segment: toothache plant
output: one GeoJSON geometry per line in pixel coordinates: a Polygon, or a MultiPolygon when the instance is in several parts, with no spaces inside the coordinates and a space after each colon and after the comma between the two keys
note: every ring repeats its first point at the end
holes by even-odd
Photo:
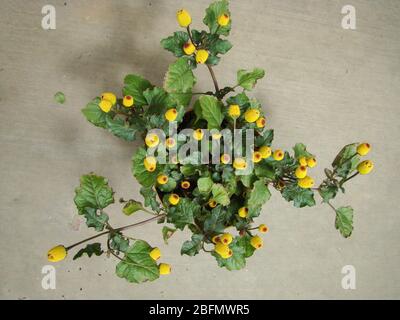
{"type": "Polygon", "coordinates": [[[143,146],[136,150],[132,158],[132,173],[141,185],[140,192],[144,199],[144,204],[136,200],[120,200],[123,214],[130,216],[139,211],[147,212],[152,217],[121,227],[112,226],[105,208],[115,202],[114,193],[106,178],[91,173],[81,177],[80,186],[76,188],[74,200],[79,214],[86,218],[86,225],[99,233],[70,246],[59,245],[48,252],[49,261],[56,262],[64,259],[73,248],[85,244],[75,255],[74,260],[86,253],[89,257],[105,254],[114,256],[118,260],[116,274],[130,282],[137,283],[154,280],[171,271],[170,265],[158,262],[162,252],[146,242],[126,235],[126,230],[152,222],[163,224],[162,235],[166,243],[175,232],[187,228],[193,235],[182,244],[181,255],[195,256],[202,251],[215,257],[217,264],[229,270],[237,270],[245,267],[247,258],[264,245],[261,235],[269,230],[265,224],[254,225],[253,220],[260,215],[263,206],[271,197],[270,188],[276,188],[284,199],[298,208],[316,205],[315,195],[335,211],[335,226],[344,237],[349,237],[353,230],[353,210],[350,206],[335,208],[331,202],[339,192],[344,192],[345,183],[359,174],[369,174],[374,164],[369,160],[361,161],[360,157],[371,151],[369,143],[352,143],[342,149],[332,163],[332,168],[324,170],[326,177],[318,187],[309,174],[317,163],[316,158],[301,142],[295,145],[292,153],[273,147],[274,131],[267,126],[267,119],[259,101],[247,95],[264,75],[264,70],[257,68],[251,71],[239,70],[235,85],[220,87],[214,71],[222,56],[233,47],[226,38],[230,33],[232,21],[227,0],[213,2],[208,8],[203,21],[209,31],[193,29],[191,15],[185,10],[177,11],[177,20],[182,29],[161,41],[161,45],[178,59],[168,67],[162,88],[155,86],[139,75],[131,74],[126,76],[121,99],[108,91],[90,102],[82,111],[88,121],[127,141],[143,139],[143,146]],[[243,157],[243,147],[234,144],[229,153],[218,143],[226,138],[223,132],[243,134],[249,130],[253,132],[252,153],[243,157]],[[217,163],[204,163],[201,159],[210,150],[189,153],[181,152],[188,140],[196,146],[203,144],[217,145],[217,163]],[[214,89],[203,93],[193,91],[196,81],[193,71],[206,66],[211,76],[214,89]],[[189,137],[178,133],[184,129],[193,129],[189,137]],[[170,162],[159,162],[160,156],[169,156],[170,162]],[[104,243],[92,241],[100,237],[106,237],[104,243]],[[178,131],[171,133],[171,125],[175,125],[178,131]]]}

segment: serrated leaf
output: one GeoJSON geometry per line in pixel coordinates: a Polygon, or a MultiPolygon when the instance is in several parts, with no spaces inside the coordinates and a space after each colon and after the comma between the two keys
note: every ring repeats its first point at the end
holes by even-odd
{"type": "Polygon", "coordinates": [[[201,208],[198,204],[187,198],[182,198],[176,207],[170,209],[167,216],[169,222],[174,224],[178,229],[183,230],[186,225],[194,224],[194,217],[199,214],[201,208]]]}
{"type": "Polygon", "coordinates": [[[179,32],[173,32],[175,33],[171,36],[161,40],[161,44],[163,48],[173,53],[175,57],[180,57],[185,55],[185,53],[183,50],[183,45],[189,41],[189,37],[187,33],[188,32],[181,31],[177,31],[179,32]]]}
{"type": "Polygon", "coordinates": [[[212,55],[223,54],[227,53],[232,47],[233,45],[227,40],[223,40],[218,38],[218,39],[211,44],[209,48],[209,50],[212,55]]]}
{"type": "Polygon", "coordinates": [[[117,253],[121,252],[125,253],[128,250],[129,246],[129,239],[125,238],[121,233],[115,233],[114,235],[110,237],[110,248],[117,252],[117,253]]]}
{"type": "Polygon", "coordinates": [[[104,228],[106,223],[109,219],[109,216],[105,213],[94,208],[88,207],[84,207],[82,215],[85,217],[87,226],[90,227],[94,228],[95,230],[101,232],[104,228]]]}
{"type": "Polygon", "coordinates": [[[193,234],[191,238],[191,240],[188,240],[183,243],[181,250],[181,255],[184,255],[193,256],[199,253],[200,249],[201,249],[202,241],[204,237],[203,235],[199,234],[193,234]]]}
{"type": "Polygon", "coordinates": [[[199,98],[200,108],[201,106],[201,112],[202,118],[206,120],[208,124],[208,129],[219,129],[224,118],[222,111],[221,103],[214,97],[212,96],[204,95],[199,98]]]}
{"type": "Polygon", "coordinates": [[[101,244],[99,243],[92,243],[94,244],[90,244],[86,245],[86,247],[81,249],[74,255],[73,260],[75,260],[81,257],[86,253],[89,258],[92,257],[93,254],[97,256],[99,256],[103,254],[103,250],[101,248],[101,244]]]}
{"type": "Polygon", "coordinates": [[[157,192],[151,187],[142,187],[140,190],[141,195],[143,196],[145,200],[144,205],[147,207],[151,207],[153,211],[158,212],[160,212],[161,211],[160,204],[157,199],[157,192]]]}
{"type": "Polygon", "coordinates": [[[261,79],[265,76],[265,72],[264,70],[259,68],[255,68],[253,71],[239,70],[237,73],[237,84],[246,90],[252,90],[259,79],[261,79]]]}
{"type": "Polygon", "coordinates": [[[172,93],[190,93],[195,84],[196,80],[192,71],[188,63],[188,59],[186,57],[182,57],[177,59],[175,63],[171,64],[168,69],[168,71],[165,77],[164,88],[167,92],[172,93]]]}
{"type": "Polygon", "coordinates": [[[253,188],[248,199],[247,204],[248,208],[256,208],[261,206],[269,200],[271,196],[271,194],[268,188],[263,180],[258,180],[253,184],[253,188]]]}
{"type": "Polygon", "coordinates": [[[143,210],[143,206],[142,203],[131,199],[125,204],[122,210],[125,215],[129,216],[138,211],[143,210]]]}
{"type": "Polygon", "coordinates": [[[322,186],[321,188],[320,186],[319,192],[322,198],[323,198],[323,202],[326,203],[330,201],[332,199],[336,197],[338,191],[338,187],[336,186],[322,186]]]}
{"type": "Polygon", "coordinates": [[[93,124],[98,127],[106,128],[107,123],[106,121],[110,116],[106,113],[102,111],[98,105],[99,101],[101,100],[97,98],[87,104],[86,107],[81,110],[87,120],[93,124]]]}
{"type": "Polygon", "coordinates": [[[137,131],[134,127],[130,126],[129,123],[120,118],[116,118],[112,119],[111,117],[106,117],[106,128],[114,135],[127,141],[134,141],[137,131]]]}
{"type": "Polygon", "coordinates": [[[162,232],[164,243],[167,244],[168,244],[168,239],[170,239],[174,233],[175,233],[177,229],[165,226],[162,228],[162,232]]]}
{"type": "Polygon", "coordinates": [[[223,207],[222,206],[218,206],[212,210],[210,215],[204,220],[204,232],[211,235],[214,234],[219,233],[223,233],[225,229],[225,225],[228,221],[230,217],[230,213],[223,207]]]}
{"type": "Polygon", "coordinates": [[[137,240],[126,252],[123,261],[119,262],[116,268],[116,273],[119,277],[124,278],[128,281],[132,283],[140,283],[148,281],[152,281],[159,278],[159,270],[156,262],[151,258],[149,254],[152,248],[148,243],[142,240],[137,240]]]}
{"type": "Polygon", "coordinates": [[[150,88],[144,91],[143,94],[146,100],[146,104],[149,106],[146,110],[146,116],[151,115],[159,115],[163,118],[164,118],[164,114],[167,108],[166,102],[167,98],[167,92],[165,92],[163,88],[153,87],[155,88],[150,88]]]}
{"type": "Polygon", "coordinates": [[[228,25],[223,27],[218,25],[218,17],[224,14],[228,14],[230,17],[229,5],[228,1],[224,0],[216,1],[211,4],[206,10],[206,15],[204,19],[203,18],[203,23],[209,27],[210,33],[214,34],[218,34],[228,36],[231,28],[231,18],[228,25]]]}
{"type": "Polygon", "coordinates": [[[225,206],[229,205],[230,201],[230,199],[229,195],[227,191],[222,184],[213,184],[211,191],[212,191],[213,199],[218,203],[224,206],[225,206]]]}
{"type": "Polygon", "coordinates": [[[147,151],[142,147],[136,151],[132,158],[132,172],[133,174],[141,185],[145,187],[150,187],[155,184],[157,176],[161,170],[160,168],[164,165],[157,164],[155,171],[151,172],[147,171],[145,167],[143,162],[147,155],[147,151]]]}
{"type": "Polygon", "coordinates": [[[246,251],[245,249],[239,241],[239,237],[235,237],[233,241],[229,246],[231,249],[233,254],[230,258],[224,259],[218,254],[214,251],[212,254],[216,259],[220,267],[224,267],[229,270],[239,270],[245,267],[246,263],[245,257],[246,251]]]}
{"type": "Polygon", "coordinates": [[[336,210],[336,214],[335,225],[336,229],[338,229],[342,235],[342,236],[346,238],[350,236],[353,230],[353,211],[352,207],[348,206],[346,207],[341,207],[336,210]]]}
{"type": "Polygon", "coordinates": [[[147,80],[138,75],[130,74],[132,75],[127,75],[124,80],[125,85],[123,89],[123,94],[126,95],[132,95],[135,101],[135,106],[141,106],[146,105],[147,102],[143,94],[144,91],[148,89],[153,87],[153,85],[147,80]]]}
{"type": "Polygon", "coordinates": [[[300,188],[297,184],[298,183],[295,183],[285,186],[282,192],[282,196],[288,201],[293,201],[293,206],[301,208],[307,206],[314,206],[315,204],[314,195],[313,190],[300,188]]]}

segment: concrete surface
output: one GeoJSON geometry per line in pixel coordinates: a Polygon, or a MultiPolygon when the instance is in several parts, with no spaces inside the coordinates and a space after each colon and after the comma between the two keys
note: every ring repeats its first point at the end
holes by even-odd
{"type": "MultiPolygon", "coordinates": [[[[212,256],[200,255],[193,258],[179,256],[180,245],[188,236],[187,232],[176,234],[167,247],[162,243],[159,225],[147,225],[130,233],[161,247],[165,260],[173,265],[173,274],[158,281],[138,286],[129,284],[113,275],[115,259],[102,258],[71,260],[57,265],[57,290],[42,290],[42,266],[47,264],[45,254],[50,247],[59,243],[69,244],[94,233],[83,226],[76,232],[72,226],[76,212],[72,199],[80,175],[92,171],[108,177],[118,197],[139,196],[138,185],[130,174],[130,158],[137,144],[125,143],[86,122],[80,110],[90,99],[105,90],[120,91],[124,74],[138,72],[160,86],[164,73],[174,57],[160,48],[159,40],[176,30],[175,10],[184,6],[192,13],[195,27],[199,27],[208,1],[134,0],[114,1],[2,0],[0,14],[0,189],[0,276],[1,298],[12,299],[155,298],[190,299],[217,298],[335,298],[348,299],[371,298],[400,298],[399,206],[400,106],[400,1],[334,0],[268,0],[232,1],[233,29],[230,39],[235,46],[215,71],[221,84],[233,84],[236,69],[257,66],[267,69],[267,78],[259,83],[253,94],[262,102],[276,133],[275,146],[289,149],[297,142],[303,142],[318,155],[319,165],[312,173],[319,179],[341,146],[354,141],[369,141],[373,147],[370,157],[377,165],[372,175],[355,179],[345,194],[334,201],[337,206],[351,204],[355,211],[355,231],[350,239],[344,240],[333,227],[334,215],[329,207],[320,205],[310,209],[295,210],[276,193],[264,209],[260,220],[271,227],[265,247],[250,260],[245,270],[233,273],[218,268],[212,256]],[[57,30],[45,31],[41,28],[41,6],[51,3],[57,9],[57,30]],[[341,29],[341,7],[350,2],[357,9],[357,30],[341,29]],[[348,264],[355,265],[357,278],[357,290],[345,290],[341,288],[342,267],[348,264]],[[66,93],[67,103],[62,106],[53,102],[53,95],[60,90],[66,93]]],[[[212,89],[212,83],[204,67],[197,71],[199,90],[212,89]]],[[[122,217],[116,204],[111,218],[115,225],[130,223],[145,216],[122,217]]]]}

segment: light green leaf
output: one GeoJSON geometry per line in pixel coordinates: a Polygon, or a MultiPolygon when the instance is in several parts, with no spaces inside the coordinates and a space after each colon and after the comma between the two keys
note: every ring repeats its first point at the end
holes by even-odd
{"type": "Polygon", "coordinates": [[[233,254],[230,258],[226,259],[223,259],[220,255],[213,251],[213,255],[216,259],[220,267],[224,267],[229,270],[239,270],[245,267],[246,263],[245,257],[246,253],[246,249],[244,248],[242,243],[240,241],[240,237],[236,237],[233,241],[229,246],[231,249],[233,254]]]}
{"type": "Polygon", "coordinates": [[[352,207],[348,206],[346,207],[341,207],[336,210],[336,214],[335,227],[339,230],[343,237],[347,238],[348,237],[352,234],[353,228],[353,211],[352,207]]]}
{"type": "Polygon", "coordinates": [[[213,42],[210,46],[209,50],[212,55],[223,54],[227,53],[232,47],[232,44],[227,40],[217,39],[217,40],[213,42]]]}
{"type": "Polygon", "coordinates": [[[98,105],[101,99],[97,98],[92,101],[88,103],[86,107],[82,109],[82,113],[83,113],[87,120],[96,126],[104,128],[106,128],[107,123],[106,121],[110,116],[106,113],[102,111],[98,105]]]}
{"type": "Polygon", "coordinates": [[[306,146],[304,144],[300,143],[296,143],[296,144],[293,148],[295,154],[295,158],[298,159],[302,157],[310,158],[315,156],[314,155],[310,153],[306,150],[306,146]]]}
{"type": "Polygon", "coordinates": [[[202,241],[204,237],[204,236],[200,234],[193,234],[190,240],[184,242],[181,249],[181,255],[184,255],[193,256],[199,253],[200,249],[201,249],[202,241]]]}
{"type": "Polygon", "coordinates": [[[122,210],[125,215],[129,216],[138,211],[140,211],[144,209],[142,203],[139,202],[131,199],[125,204],[122,210]]]}
{"type": "Polygon", "coordinates": [[[197,184],[198,187],[200,192],[204,194],[207,194],[211,192],[211,190],[213,183],[212,179],[209,177],[205,177],[198,179],[197,184]]]}
{"type": "Polygon", "coordinates": [[[259,79],[261,79],[265,76],[265,72],[264,70],[259,68],[255,68],[253,71],[239,70],[237,74],[237,84],[243,88],[247,90],[252,90],[259,79]]]}
{"type": "Polygon", "coordinates": [[[171,36],[167,38],[161,40],[161,44],[163,48],[173,53],[175,57],[180,57],[185,55],[185,53],[183,50],[183,45],[189,41],[189,37],[187,33],[188,32],[181,31],[177,31],[179,32],[174,32],[173,36],[171,36]]]}
{"type": "Polygon", "coordinates": [[[55,101],[60,104],[64,104],[66,99],[65,96],[63,92],[57,92],[54,96],[55,101]]]}
{"type": "Polygon", "coordinates": [[[209,27],[210,33],[214,34],[218,34],[228,36],[231,28],[231,20],[228,25],[223,27],[218,25],[218,17],[224,14],[228,14],[230,17],[229,5],[228,1],[224,0],[216,1],[211,4],[206,10],[206,15],[204,19],[203,18],[203,23],[209,27]]]}
{"type": "Polygon", "coordinates": [[[83,256],[84,253],[86,253],[89,258],[94,254],[97,256],[99,256],[103,254],[103,250],[101,248],[101,244],[99,243],[92,243],[94,244],[90,244],[86,245],[86,247],[81,249],[74,255],[73,260],[75,260],[83,256]]]}
{"type": "Polygon", "coordinates": [[[170,239],[174,233],[175,233],[177,229],[165,226],[162,228],[162,232],[164,243],[167,244],[168,244],[168,239],[170,239]]]}
{"type": "Polygon", "coordinates": [[[229,205],[230,201],[229,195],[227,191],[222,184],[213,184],[212,188],[211,192],[212,190],[213,199],[218,203],[224,206],[225,206],[229,205]]]}
{"type": "Polygon", "coordinates": [[[253,184],[253,188],[248,199],[247,203],[248,208],[254,208],[262,206],[265,203],[270,199],[271,195],[271,194],[268,188],[263,180],[258,180],[253,184]]]}
{"type": "Polygon", "coordinates": [[[222,122],[224,118],[221,108],[221,104],[215,97],[206,95],[204,95],[199,98],[199,102],[201,107],[201,114],[203,118],[207,121],[208,125],[208,129],[219,129],[222,122]]]}
{"type": "Polygon", "coordinates": [[[126,95],[130,95],[134,97],[135,102],[135,106],[141,106],[146,105],[147,102],[143,94],[144,91],[148,89],[153,87],[153,85],[148,81],[137,75],[132,74],[126,76],[124,81],[125,85],[123,89],[123,94],[126,95]]]}
{"type": "Polygon", "coordinates": [[[144,165],[144,159],[145,159],[147,155],[147,151],[143,147],[138,149],[132,158],[132,172],[133,174],[141,185],[145,187],[150,187],[155,184],[157,176],[159,173],[161,169],[162,165],[161,165],[157,163],[156,170],[152,172],[147,171],[144,165]]]}
{"type": "Polygon", "coordinates": [[[121,233],[115,233],[114,235],[110,237],[110,248],[117,252],[117,253],[121,252],[125,253],[128,250],[129,246],[129,239],[125,238],[121,233]]]}
{"type": "Polygon", "coordinates": [[[323,202],[326,203],[330,201],[332,199],[336,197],[338,190],[338,188],[339,187],[331,185],[333,186],[324,186],[320,187],[319,192],[322,198],[323,198],[323,202]]]}
{"type": "Polygon", "coordinates": [[[167,92],[172,93],[189,93],[192,89],[196,82],[196,80],[190,67],[188,63],[188,59],[186,57],[182,57],[177,59],[175,63],[171,64],[165,77],[164,88],[167,92]]]}

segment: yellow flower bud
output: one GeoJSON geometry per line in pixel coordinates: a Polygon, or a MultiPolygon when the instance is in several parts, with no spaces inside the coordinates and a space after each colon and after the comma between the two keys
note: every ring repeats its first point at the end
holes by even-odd
{"type": "Polygon", "coordinates": [[[246,121],[250,123],[256,122],[259,119],[260,115],[260,111],[257,109],[251,108],[246,111],[244,116],[246,121]]]}
{"type": "Polygon", "coordinates": [[[225,14],[220,15],[217,20],[219,25],[223,27],[228,25],[230,21],[230,17],[229,15],[225,13],[225,14]]]}
{"type": "Polygon", "coordinates": [[[223,154],[220,159],[221,163],[226,164],[228,164],[229,163],[231,159],[229,155],[230,154],[223,154]]]}
{"type": "Polygon", "coordinates": [[[151,172],[155,171],[157,162],[155,157],[151,156],[149,156],[144,159],[144,165],[146,170],[150,172],[151,172]]]}
{"type": "Polygon", "coordinates": [[[199,141],[203,139],[204,135],[204,133],[202,129],[196,129],[195,131],[194,129],[193,136],[194,139],[199,141]]]}
{"type": "Polygon", "coordinates": [[[299,179],[301,179],[307,176],[307,167],[305,166],[298,166],[296,170],[295,171],[295,176],[299,179]]]}
{"type": "Polygon", "coordinates": [[[164,263],[160,263],[159,265],[159,269],[160,275],[167,275],[171,273],[171,266],[168,264],[164,263]]]}
{"type": "Polygon", "coordinates": [[[100,101],[99,106],[102,111],[106,113],[110,112],[111,109],[113,105],[112,104],[109,100],[104,100],[104,99],[100,101]]]}
{"type": "Polygon", "coordinates": [[[176,109],[172,108],[172,109],[167,110],[165,114],[165,118],[170,122],[175,121],[177,117],[178,114],[176,109]]]}
{"type": "Polygon", "coordinates": [[[370,150],[371,147],[369,143],[361,143],[357,148],[357,152],[360,156],[364,156],[368,154],[370,150]]]}
{"type": "Polygon", "coordinates": [[[362,162],[357,166],[357,169],[359,173],[364,175],[370,173],[374,167],[374,166],[373,162],[369,160],[366,160],[362,162]]]}
{"type": "Polygon", "coordinates": [[[190,15],[189,12],[184,9],[182,9],[178,11],[176,15],[177,19],[178,22],[181,27],[187,27],[191,24],[192,20],[190,15]]]}
{"type": "Polygon", "coordinates": [[[167,176],[163,174],[162,174],[158,176],[157,179],[157,183],[161,185],[163,185],[169,182],[167,181],[169,180],[168,176],[167,176]]]}
{"type": "Polygon", "coordinates": [[[262,238],[257,235],[255,236],[254,236],[250,239],[250,243],[255,249],[259,249],[260,248],[263,246],[263,242],[262,238]]]}
{"type": "Polygon", "coordinates": [[[257,151],[256,150],[253,154],[252,160],[254,163],[258,163],[259,162],[263,159],[262,156],[261,152],[257,151]]]}
{"type": "Polygon", "coordinates": [[[304,157],[300,157],[298,160],[300,165],[303,166],[307,166],[307,161],[306,157],[302,156],[304,157]]]}
{"type": "Polygon", "coordinates": [[[132,96],[128,95],[123,97],[123,101],[122,103],[124,107],[129,108],[133,106],[134,104],[134,98],[132,96]]]}
{"type": "Polygon", "coordinates": [[[212,199],[208,201],[208,204],[210,208],[215,208],[217,206],[217,202],[213,199],[212,199]]]}
{"type": "Polygon", "coordinates": [[[233,238],[231,234],[227,233],[226,233],[221,236],[220,235],[220,240],[222,244],[228,245],[232,242],[233,238]]]}
{"type": "Polygon", "coordinates": [[[257,127],[260,128],[264,128],[266,123],[266,119],[264,117],[260,117],[262,118],[259,118],[256,122],[257,127]]]}
{"type": "Polygon", "coordinates": [[[241,218],[246,218],[248,214],[248,209],[247,207],[243,207],[239,209],[238,213],[241,218]]]}
{"type": "Polygon", "coordinates": [[[268,232],[269,228],[268,229],[267,225],[263,224],[260,224],[258,228],[259,231],[263,233],[264,233],[268,232]]]}
{"type": "Polygon", "coordinates": [[[177,205],[179,203],[180,199],[179,195],[175,194],[171,194],[169,197],[169,199],[168,199],[171,205],[177,205]]]}
{"type": "Polygon", "coordinates": [[[307,166],[311,168],[315,167],[317,163],[317,162],[315,158],[307,158],[307,166]]]}
{"type": "Polygon", "coordinates": [[[67,255],[67,251],[65,247],[63,245],[59,245],[49,250],[47,255],[49,263],[50,262],[58,262],[64,260],[67,255]]]}
{"type": "Polygon", "coordinates": [[[276,150],[275,150],[273,154],[273,158],[277,161],[281,161],[284,157],[284,152],[282,150],[278,149],[276,150]]]}
{"type": "Polygon", "coordinates": [[[215,244],[215,246],[214,251],[220,255],[221,257],[225,259],[230,257],[231,255],[232,257],[232,251],[229,247],[229,246],[222,243],[223,242],[219,242],[215,244]]]}
{"type": "Polygon", "coordinates": [[[313,187],[314,183],[314,181],[312,177],[306,176],[306,177],[299,179],[298,180],[298,186],[302,188],[307,189],[313,187]]]}
{"type": "Polygon", "coordinates": [[[149,255],[150,255],[151,258],[156,261],[157,260],[161,257],[161,252],[159,248],[156,247],[152,249],[149,255]]]}
{"type": "Polygon", "coordinates": [[[230,258],[231,256],[232,258],[233,253],[231,249],[230,249],[225,252],[220,254],[221,258],[226,259],[230,258]]]}
{"type": "Polygon", "coordinates": [[[188,42],[183,45],[183,51],[184,51],[186,55],[192,55],[195,51],[196,48],[195,47],[192,42],[188,42]]]}
{"type": "Polygon", "coordinates": [[[228,111],[229,116],[231,116],[233,118],[237,118],[239,117],[241,113],[239,105],[230,105],[228,111]]]}
{"type": "Polygon", "coordinates": [[[247,167],[247,163],[245,159],[243,158],[235,158],[233,163],[233,167],[236,169],[240,170],[242,169],[246,169],[247,167]]]}
{"type": "Polygon", "coordinates": [[[176,140],[175,139],[170,137],[171,138],[167,138],[166,140],[166,144],[167,148],[171,148],[175,147],[176,143],[176,140]]]}
{"type": "Polygon", "coordinates": [[[205,49],[201,49],[196,52],[196,62],[200,64],[206,63],[207,60],[209,55],[208,51],[204,50],[205,49]]]}
{"type": "Polygon", "coordinates": [[[272,152],[271,148],[268,146],[264,146],[260,147],[258,151],[261,153],[263,159],[269,158],[271,156],[272,152]]]}
{"type": "Polygon", "coordinates": [[[108,92],[106,92],[102,94],[101,97],[102,100],[107,100],[111,102],[113,106],[114,105],[115,105],[117,101],[117,98],[115,94],[108,92]]]}
{"type": "Polygon", "coordinates": [[[145,142],[148,147],[153,148],[151,147],[156,147],[159,143],[159,138],[157,134],[154,133],[150,133],[146,135],[145,142]]]}
{"type": "Polygon", "coordinates": [[[216,244],[220,242],[220,235],[216,235],[212,237],[212,241],[215,245],[216,244]]]}
{"type": "Polygon", "coordinates": [[[190,183],[189,181],[182,181],[181,183],[181,187],[184,189],[189,189],[191,184],[190,183]]]}

